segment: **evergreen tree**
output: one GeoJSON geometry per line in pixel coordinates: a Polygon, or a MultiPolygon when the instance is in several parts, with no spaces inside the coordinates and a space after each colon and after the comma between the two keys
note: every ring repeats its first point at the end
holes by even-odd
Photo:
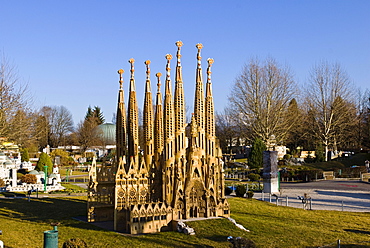
{"type": "Polygon", "coordinates": [[[326,157],[324,149],[321,143],[320,143],[316,146],[315,153],[315,162],[321,162],[325,161],[325,155],[326,157]]]}
{"type": "Polygon", "coordinates": [[[92,109],[89,105],[85,118],[86,121],[91,120],[93,119],[96,123],[96,125],[99,125],[104,123],[105,121],[105,119],[100,107],[96,106],[92,109]]]}
{"type": "Polygon", "coordinates": [[[29,149],[25,148],[21,150],[21,161],[24,162],[28,162],[29,160],[29,155],[28,150],[29,149]]]}
{"type": "Polygon", "coordinates": [[[263,151],[266,151],[266,146],[262,140],[258,138],[256,138],[253,143],[251,150],[250,156],[249,157],[248,164],[250,169],[257,169],[263,167],[263,151]]]}
{"type": "Polygon", "coordinates": [[[48,174],[52,174],[53,164],[49,155],[43,152],[40,155],[39,159],[36,166],[35,170],[40,171],[44,171],[44,167],[45,165],[48,166],[48,174]]]}

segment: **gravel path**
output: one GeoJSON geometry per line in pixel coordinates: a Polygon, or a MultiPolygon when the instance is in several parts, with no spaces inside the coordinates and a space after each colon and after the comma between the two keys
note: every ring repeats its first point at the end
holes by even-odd
{"type": "MultiPolygon", "coordinates": [[[[302,200],[297,199],[298,196],[303,196],[306,192],[311,198],[311,210],[335,210],[340,211],[363,212],[370,212],[370,184],[354,181],[340,181],[334,180],[332,181],[317,182],[294,184],[287,184],[285,183],[281,184],[281,193],[278,200],[278,205],[288,206],[292,207],[303,208],[302,200]]],[[[270,195],[269,194],[255,193],[254,198],[261,200],[270,201],[270,195]]],[[[271,201],[272,203],[276,204],[276,197],[272,196],[271,201]]]]}

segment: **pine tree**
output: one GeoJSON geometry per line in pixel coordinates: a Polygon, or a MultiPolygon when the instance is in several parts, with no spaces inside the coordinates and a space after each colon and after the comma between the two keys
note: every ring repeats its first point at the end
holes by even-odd
{"type": "Polygon", "coordinates": [[[85,118],[86,121],[91,120],[93,119],[96,123],[96,125],[99,125],[104,123],[105,121],[105,119],[100,107],[96,106],[92,109],[89,105],[85,118]]]}
{"type": "Polygon", "coordinates": [[[266,146],[262,140],[258,138],[256,138],[253,143],[251,150],[251,151],[248,162],[250,169],[257,169],[261,167],[263,167],[263,151],[267,150],[266,149],[266,146]]]}

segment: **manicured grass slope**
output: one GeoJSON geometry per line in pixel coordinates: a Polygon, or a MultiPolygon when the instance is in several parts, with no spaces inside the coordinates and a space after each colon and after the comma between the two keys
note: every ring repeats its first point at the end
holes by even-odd
{"type": "Polygon", "coordinates": [[[189,236],[174,232],[167,232],[137,236],[123,235],[101,229],[93,225],[75,220],[70,217],[86,215],[86,197],[75,197],[71,198],[55,198],[33,199],[29,202],[25,199],[0,199],[0,229],[4,233],[0,237],[7,247],[17,248],[22,247],[43,247],[43,231],[51,230],[50,222],[60,222],[59,231],[59,248],[63,242],[70,238],[80,238],[86,241],[90,247],[230,247],[226,239],[230,235],[251,238],[260,247],[311,247],[327,245],[333,243],[333,247],[337,239],[342,239],[342,247],[351,247],[347,244],[370,246],[370,217],[370,213],[354,213],[327,211],[306,211],[299,209],[280,207],[264,202],[238,198],[230,198],[232,217],[252,232],[245,232],[237,228],[230,222],[224,219],[189,222],[188,224],[196,230],[196,236],[189,236]]]}

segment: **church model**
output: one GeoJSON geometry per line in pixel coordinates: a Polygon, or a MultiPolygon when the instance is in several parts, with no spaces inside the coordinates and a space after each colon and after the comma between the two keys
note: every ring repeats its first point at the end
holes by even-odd
{"type": "Polygon", "coordinates": [[[202,44],[197,44],[197,57],[196,84],[194,104],[194,112],[188,125],[186,121],[185,112],[184,85],[182,77],[181,54],[182,41],[176,42],[177,50],[177,60],[175,76],[175,88],[173,97],[170,75],[170,62],[173,55],[167,54],[165,86],[163,101],[160,86],[160,73],[156,73],[157,81],[156,103],[153,107],[150,77],[150,61],[145,61],[146,69],[146,78],[143,114],[143,141],[144,147],[139,147],[139,115],[135,89],[134,68],[134,59],[130,59],[131,73],[129,88],[128,109],[125,108],[123,85],[123,69],[119,70],[120,82],[116,120],[116,160],[110,163],[104,163],[98,168],[94,162],[89,173],[90,178],[88,192],[88,222],[114,221],[114,230],[134,234],[159,232],[165,230],[171,230],[171,225],[178,220],[195,218],[220,216],[229,217],[229,206],[224,193],[224,181],[222,155],[215,134],[214,106],[212,93],[211,74],[212,59],[208,59],[206,90],[204,95],[200,52],[202,48],[202,44]]]}

